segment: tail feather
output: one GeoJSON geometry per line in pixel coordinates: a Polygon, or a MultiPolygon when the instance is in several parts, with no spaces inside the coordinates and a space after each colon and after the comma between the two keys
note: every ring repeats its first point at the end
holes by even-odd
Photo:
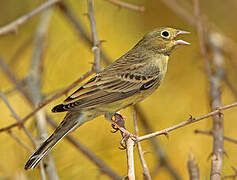
{"type": "Polygon", "coordinates": [[[84,122],[80,112],[68,112],[64,119],[56,129],[52,135],[33,153],[27,162],[25,166],[25,170],[31,169],[35,168],[42,158],[44,158],[51,149],[65,136],[79,126],[84,122]]]}

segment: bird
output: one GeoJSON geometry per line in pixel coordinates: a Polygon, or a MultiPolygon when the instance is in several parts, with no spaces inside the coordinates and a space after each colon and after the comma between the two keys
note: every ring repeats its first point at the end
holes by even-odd
{"type": "Polygon", "coordinates": [[[191,44],[183,40],[177,40],[177,37],[182,34],[188,34],[189,32],[168,27],[161,27],[153,30],[144,35],[142,39],[132,48],[126,53],[112,63],[96,74],[73,93],[63,101],[63,103],[56,106],[52,109],[52,112],[67,112],[62,122],[58,126],[51,136],[42,143],[30,157],[25,166],[26,170],[35,168],[42,158],[65,136],[86,122],[91,120],[99,116],[104,115],[106,119],[111,120],[115,113],[122,109],[135,104],[152,94],[161,84],[167,71],[167,67],[170,55],[176,47],[183,45],[187,45],[191,44]]]}

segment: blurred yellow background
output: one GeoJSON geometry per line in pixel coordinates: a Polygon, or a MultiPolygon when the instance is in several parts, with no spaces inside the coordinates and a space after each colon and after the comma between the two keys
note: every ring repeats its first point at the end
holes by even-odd
{"type": "MultiPolygon", "coordinates": [[[[142,13],[118,7],[104,0],[96,0],[94,7],[96,23],[100,40],[105,40],[102,46],[111,59],[115,60],[128,51],[147,32],[156,27],[168,26],[192,32],[183,38],[192,44],[190,46],[178,48],[172,55],[169,63],[168,72],[162,85],[153,95],[139,104],[153,130],[161,130],[186,120],[191,113],[195,118],[210,111],[208,96],[208,82],[204,72],[203,60],[200,54],[199,41],[195,29],[177,15],[159,0],[125,0],[130,3],[145,7],[145,11],[142,13]]],[[[42,91],[45,95],[54,93],[66,87],[91,68],[93,60],[93,54],[90,47],[79,37],[71,24],[58,8],[54,8],[47,34],[44,57],[42,91]]],[[[155,137],[167,155],[170,163],[181,179],[188,179],[187,162],[189,153],[193,153],[199,165],[201,179],[209,179],[211,162],[208,157],[212,151],[212,137],[193,133],[195,129],[208,130],[212,128],[212,120],[210,118],[171,132],[168,140],[165,136],[155,137]]],[[[101,117],[84,125],[72,133],[78,140],[104,161],[108,165],[121,176],[126,176],[126,152],[118,149],[121,138],[120,133],[111,134],[111,124],[101,117]]],[[[0,36],[0,54],[20,81],[24,80],[29,70],[33,47],[33,39],[40,16],[38,15],[19,28],[17,33],[4,36],[0,36]],[[15,52],[27,41],[31,42],[21,52],[18,57],[13,59],[15,52]]],[[[62,180],[87,179],[109,179],[109,177],[100,173],[99,169],[64,139],[52,151],[58,174],[62,180]]],[[[29,171],[24,171],[24,165],[30,154],[10,137],[7,133],[0,133],[0,179],[40,179],[39,170],[29,171]]],[[[231,1],[211,0],[207,1],[201,0],[201,10],[225,35],[237,42],[237,24],[233,19],[237,14],[237,2],[231,1]]],[[[0,27],[29,12],[45,1],[39,0],[0,0],[0,27]]],[[[164,167],[160,167],[150,141],[146,140],[142,144],[143,150],[147,152],[145,158],[151,172],[156,169],[153,173],[153,179],[164,179],[168,180],[173,178],[164,167]]],[[[87,16],[87,0],[64,0],[73,11],[78,19],[84,26],[88,34],[91,35],[89,22],[87,16]]],[[[19,92],[13,91],[7,96],[12,106],[21,118],[25,117],[33,109],[19,92]]],[[[237,166],[236,144],[225,142],[224,149],[228,156],[224,156],[223,175],[234,173],[230,166],[237,166]]],[[[225,111],[224,120],[225,135],[233,138],[237,137],[236,124],[236,109],[225,111]]],[[[0,129],[16,121],[4,103],[0,100],[0,129]]],[[[62,119],[65,113],[51,114],[51,108],[64,100],[66,96],[62,96],[43,108],[59,123],[62,119]]],[[[13,89],[13,85],[0,69],[0,89],[4,92],[13,89]]],[[[120,111],[126,118],[126,128],[133,133],[132,107],[120,111]]],[[[225,58],[225,64],[226,70],[235,88],[237,88],[236,72],[230,64],[229,59],[225,58]]],[[[223,105],[231,103],[236,100],[224,83],[222,89],[223,105]]],[[[142,170],[136,149],[135,167],[137,179],[142,179],[142,170]]],[[[34,117],[25,123],[27,128],[36,136],[34,117]]],[[[184,0],[177,0],[184,6],[186,10],[192,13],[192,1],[184,0]]],[[[30,141],[21,130],[14,128],[14,132],[30,146],[30,141]]],[[[145,134],[144,128],[138,120],[140,134],[145,134]]],[[[54,130],[49,127],[49,133],[54,130]]],[[[235,58],[232,63],[237,63],[235,58]]]]}

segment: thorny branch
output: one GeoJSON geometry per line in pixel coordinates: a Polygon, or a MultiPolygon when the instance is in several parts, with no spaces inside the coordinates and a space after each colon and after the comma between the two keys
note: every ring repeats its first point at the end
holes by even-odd
{"type": "Polygon", "coordinates": [[[139,137],[135,140],[139,141],[142,141],[156,136],[163,135],[167,135],[168,133],[169,132],[174,130],[185,126],[199,121],[215,115],[220,114],[221,111],[229,109],[237,106],[237,102],[235,102],[235,103],[220,107],[218,107],[218,109],[207,114],[200,116],[196,118],[191,117],[185,121],[182,122],[174,126],[152,133],[142,136],[139,137]]]}
{"type": "MultiPolygon", "coordinates": [[[[146,162],[144,158],[144,153],[142,149],[141,143],[139,142],[137,142],[137,146],[140,160],[141,164],[143,168],[143,172],[144,180],[151,180],[151,176],[146,162]]],[[[138,130],[137,119],[136,110],[136,106],[134,106],[134,110],[133,114],[134,126],[135,134],[137,137],[139,132],[138,130]]]]}
{"type": "Polygon", "coordinates": [[[97,72],[101,71],[100,58],[100,45],[101,43],[99,39],[98,40],[98,35],[96,25],[94,14],[93,4],[93,0],[88,0],[88,16],[90,21],[91,27],[92,37],[93,45],[92,50],[94,53],[94,66],[93,66],[96,73],[99,73],[97,72]]]}
{"type": "Polygon", "coordinates": [[[47,9],[52,6],[61,1],[62,0],[49,0],[51,1],[47,1],[43,4],[29,13],[21,17],[7,25],[4,26],[0,28],[0,35],[4,35],[9,33],[16,32],[19,26],[23,25],[25,23],[30,19],[41,12],[42,11],[47,9]]]}

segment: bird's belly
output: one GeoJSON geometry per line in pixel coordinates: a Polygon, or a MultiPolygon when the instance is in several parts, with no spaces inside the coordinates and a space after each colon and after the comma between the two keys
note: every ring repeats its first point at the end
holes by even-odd
{"type": "Polygon", "coordinates": [[[116,112],[131,105],[133,105],[140,101],[141,101],[153,93],[155,89],[158,89],[156,88],[158,87],[154,88],[148,90],[139,92],[129,97],[122,100],[116,101],[112,103],[106,104],[99,107],[99,110],[105,112],[116,112]]]}

